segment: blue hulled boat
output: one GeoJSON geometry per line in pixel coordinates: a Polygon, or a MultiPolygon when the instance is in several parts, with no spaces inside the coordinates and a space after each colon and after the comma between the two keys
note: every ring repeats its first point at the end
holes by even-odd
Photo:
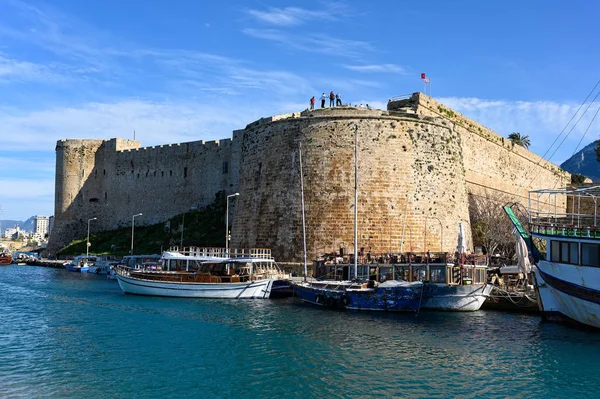
{"type": "Polygon", "coordinates": [[[419,311],[423,298],[423,282],[407,282],[391,280],[378,284],[371,280],[365,283],[356,283],[348,281],[318,281],[298,283],[294,286],[294,293],[304,302],[329,308],[334,308],[367,311],[419,311]]]}

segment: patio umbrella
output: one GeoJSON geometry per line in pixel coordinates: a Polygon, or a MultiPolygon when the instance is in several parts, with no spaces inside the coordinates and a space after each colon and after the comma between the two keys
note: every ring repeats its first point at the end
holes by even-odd
{"type": "Polygon", "coordinates": [[[457,251],[459,254],[463,254],[467,252],[466,242],[465,237],[463,226],[461,222],[459,222],[458,239],[457,247],[457,251]]]}
{"type": "Polygon", "coordinates": [[[514,229],[513,233],[516,239],[516,253],[518,261],[518,267],[520,272],[526,275],[531,272],[531,266],[528,255],[528,249],[526,244],[524,240],[520,234],[517,229],[514,229]]]}

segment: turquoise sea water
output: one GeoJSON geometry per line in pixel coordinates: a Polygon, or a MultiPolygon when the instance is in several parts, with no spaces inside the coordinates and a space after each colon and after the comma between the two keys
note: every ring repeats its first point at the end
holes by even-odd
{"type": "Polygon", "coordinates": [[[493,312],[455,313],[423,312],[416,317],[412,314],[358,313],[317,309],[291,299],[242,301],[178,299],[123,295],[117,283],[95,275],[71,273],[61,270],[22,266],[0,267],[0,397],[69,398],[344,398],[348,397],[445,398],[498,398],[599,397],[600,355],[600,333],[579,330],[560,325],[541,322],[537,317],[493,312]]]}

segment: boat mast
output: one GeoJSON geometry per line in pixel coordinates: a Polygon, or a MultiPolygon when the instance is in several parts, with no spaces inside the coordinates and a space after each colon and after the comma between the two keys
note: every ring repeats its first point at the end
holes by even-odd
{"type": "Polygon", "coordinates": [[[305,205],[304,198],[303,181],[302,160],[302,156],[301,143],[299,143],[299,157],[300,169],[301,191],[301,198],[302,220],[303,242],[304,271],[304,282],[308,281],[307,280],[307,261],[306,240],[305,217],[305,205]]]}
{"type": "Polygon", "coordinates": [[[357,217],[358,187],[358,177],[357,150],[358,134],[357,136],[358,127],[355,123],[355,129],[354,152],[354,163],[355,171],[354,203],[354,275],[357,280],[358,278],[358,271],[357,260],[358,256],[357,229],[357,217]]]}

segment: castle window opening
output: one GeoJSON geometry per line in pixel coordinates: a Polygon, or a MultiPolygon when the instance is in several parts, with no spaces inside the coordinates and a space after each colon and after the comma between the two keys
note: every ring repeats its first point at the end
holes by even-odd
{"type": "Polygon", "coordinates": [[[90,198],[89,201],[91,203],[98,203],[99,201],[99,199],[97,198],[90,198]]]}
{"type": "Polygon", "coordinates": [[[98,172],[96,168],[95,172],[95,176],[93,177],[97,178],[97,172],[98,172]]]}
{"type": "Polygon", "coordinates": [[[107,193],[105,191],[104,195],[106,201],[107,199],[107,193]]]}
{"type": "Polygon", "coordinates": [[[228,163],[229,162],[225,161],[223,163],[223,174],[229,173],[228,172],[228,163]]]}
{"type": "Polygon", "coordinates": [[[105,177],[106,173],[106,171],[104,168],[103,170],[103,174],[105,177]]]}
{"type": "Polygon", "coordinates": [[[164,171],[162,171],[161,174],[162,177],[164,177],[164,171]]]}
{"type": "Polygon", "coordinates": [[[184,167],[184,178],[187,178],[187,174],[188,168],[186,167],[184,167]]]}
{"type": "Polygon", "coordinates": [[[154,177],[156,177],[156,171],[154,171],[154,177]]]}
{"type": "Polygon", "coordinates": [[[140,176],[139,172],[137,175],[137,178],[141,177],[140,176]]]}
{"type": "Polygon", "coordinates": [[[171,169],[170,171],[170,177],[172,177],[172,173],[173,173],[171,169]]]}

